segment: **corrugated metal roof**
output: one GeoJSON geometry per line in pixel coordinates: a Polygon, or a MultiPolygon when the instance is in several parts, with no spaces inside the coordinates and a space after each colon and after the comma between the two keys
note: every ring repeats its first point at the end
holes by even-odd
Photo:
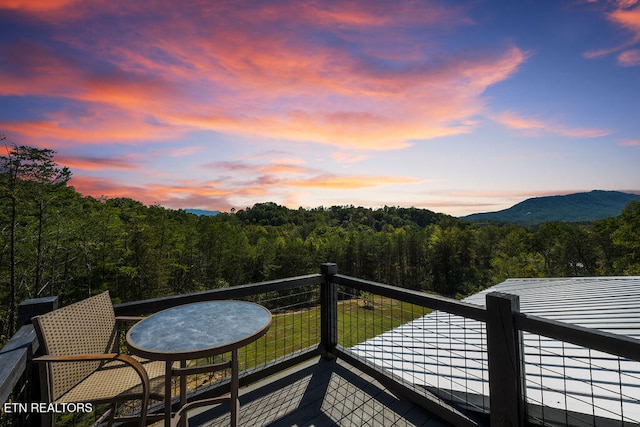
{"type": "Polygon", "coordinates": [[[626,277],[565,278],[543,279],[511,279],[466,298],[464,301],[484,306],[486,294],[495,291],[515,294],[520,297],[520,311],[529,314],[606,331],[640,338],[640,276],[626,277]]]}
{"type": "MultiPolygon", "coordinates": [[[[530,404],[530,414],[553,424],[592,425],[605,419],[640,424],[640,363],[634,362],[547,338],[525,333],[524,338],[527,399],[530,404]]],[[[481,410],[488,409],[488,379],[486,355],[486,331],[482,323],[441,312],[434,312],[353,347],[355,353],[413,383],[481,410]]],[[[531,279],[511,279],[466,298],[465,302],[484,306],[487,293],[496,291],[519,295],[521,312],[546,318],[633,337],[640,339],[640,277],[618,277],[531,279]]]]}

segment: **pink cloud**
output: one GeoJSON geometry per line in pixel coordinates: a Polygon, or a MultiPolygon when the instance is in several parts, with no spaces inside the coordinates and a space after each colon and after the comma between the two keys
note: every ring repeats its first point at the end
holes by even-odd
{"type": "Polygon", "coordinates": [[[361,176],[319,176],[311,178],[295,181],[290,181],[289,185],[293,187],[314,188],[341,189],[355,190],[359,189],[384,186],[398,184],[411,184],[420,183],[419,179],[407,177],[361,176]]]}
{"type": "Polygon", "coordinates": [[[626,9],[621,8],[609,13],[608,18],[616,24],[632,33],[631,43],[635,43],[640,42],[640,6],[635,6],[634,8],[626,9]]]}
{"type": "Polygon", "coordinates": [[[78,1],[79,0],[3,0],[0,4],[0,9],[11,9],[28,11],[33,12],[48,12],[68,6],[78,1]]]}
{"type": "Polygon", "coordinates": [[[252,5],[252,13],[247,13],[243,3],[204,3],[177,8],[171,3],[158,2],[151,13],[143,4],[98,2],[91,8],[67,1],[59,6],[66,12],[50,18],[59,40],[77,51],[91,53],[110,66],[98,72],[91,57],[65,57],[50,48],[31,43],[29,49],[14,47],[13,70],[0,69],[0,95],[57,97],[74,101],[100,120],[74,121],[62,110],[56,114],[66,120],[43,118],[37,126],[18,122],[9,124],[13,131],[44,139],[51,137],[81,142],[118,140],[123,142],[175,138],[191,130],[209,130],[252,137],[271,137],[371,150],[384,150],[408,147],[411,141],[470,132],[469,118],[484,111],[483,92],[490,86],[510,77],[528,56],[514,45],[475,54],[434,53],[422,46],[423,40],[408,30],[426,26],[450,28],[470,24],[463,8],[446,8],[411,1],[374,6],[357,1],[336,3],[314,2],[252,5]],[[344,43],[313,40],[314,32],[323,32],[344,43]],[[357,26],[363,30],[356,40],[342,28],[357,26]],[[387,60],[402,65],[403,71],[388,71],[387,60]],[[98,20],[97,16],[116,16],[128,19],[98,20]],[[36,52],[21,57],[20,51],[36,52]],[[136,22],[134,29],[126,23],[136,22]]]}
{"type": "Polygon", "coordinates": [[[143,187],[127,185],[123,182],[120,182],[103,178],[88,177],[80,174],[74,174],[69,182],[79,193],[96,197],[104,196],[109,197],[129,197],[133,194],[139,194],[143,197],[136,199],[146,204],[147,201],[144,196],[147,192],[143,187]]]}
{"type": "Polygon", "coordinates": [[[122,181],[79,176],[74,175],[69,183],[81,194],[112,198],[121,197],[130,197],[135,193],[135,199],[147,205],[158,204],[170,208],[178,209],[187,206],[191,206],[214,210],[228,211],[232,206],[228,201],[229,192],[215,189],[210,186],[195,187],[178,185],[170,186],[155,185],[147,186],[143,185],[137,186],[128,185],[122,181]]]}
{"type": "Polygon", "coordinates": [[[561,124],[553,123],[535,118],[525,117],[513,112],[508,111],[499,114],[493,115],[491,119],[509,128],[521,131],[528,135],[535,136],[544,133],[549,133],[576,138],[595,138],[609,135],[611,133],[607,130],[592,128],[573,128],[567,127],[561,124]]]}
{"type": "Polygon", "coordinates": [[[153,155],[168,156],[173,158],[177,157],[181,157],[192,156],[196,154],[200,153],[206,150],[206,146],[200,145],[196,146],[186,146],[178,148],[174,148],[159,150],[153,153],[155,154],[153,155]]]}
{"type": "Polygon", "coordinates": [[[623,52],[618,55],[618,63],[623,66],[635,66],[640,65],[640,49],[634,49],[632,50],[628,50],[623,52]]]}
{"type": "Polygon", "coordinates": [[[123,117],[118,114],[107,114],[103,121],[99,119],[82,124],[71,118],[63,118],[64,115],[58,115],[54,120],[42,120],[36,121],[30,120],[0,121],[0,127],[8,132],[21,135],[21,141],[35,145],[41,145],[44,141],[50,148],[70,147],[77,143],[88,144],[99,144],[113,142],[135,143],[152,139],[156,141],[168,140],[184,134],[184,130],[177,128],[165,128],[146,123],[143,119],[137,120],[136,116],[123,117]]]}
{"type": "Polygon", "coordinates": [[[415,184],[422,181],[416,178],[401,176],[348,175],[329,174],[313,168],[306,168],[294,165],[260,164],[256,165],[242,162],[220,162],[214,164],[206,165],[206,169],[214,169],[222,174],[216,181],[217,185],[236,195],[243,194],[263,195],[284,190],[288,192],[293,189],[318,189],[355,190],[393,185],[415,184]],[[237,180],[238,175],[243,177],[242,181],[237,180]],[[233,173],[227,177],[224,173],[233,173]]]}
{"type": "Polygon", "coordinates": [[[513,129],[524,130],[531,130],[538,131],[543,130],[547,127],[544,122],[540,120],[531,118],[526,118],[515,113],[511,112],[505,112],[493,116],[494,120],[508,127],[513,129]]]}
{"type": "Polygon", "coordinates": [[[460,19],[455,11],[445,9],[434,4],[425,6],[414,1],[407,1],[396,4],[393,8],[388,8],[385,4],[358,1],[348,2],[317,2],[308,2],[306,7],[297,9],[301,11],[298,17],[310,23],[320,23],[326,26],[343,26],[351,28],[355,26],[380,26],[395,25],[399,22],[410,24],[435,24],[443,20],[460,19]]]}
{"type": "Polygon", "coordinates": [[[136,166],[127,160],[122,158],[107,158],[87,157],[56,155],[56,163],[66,166],[74,170],[78,169],[85,170],[137,170],[136,166]]]}
{"type": "MultiPolygon", "coordinates": [[[[180,125],[255,136],[274,136],[295,140],[313,141],[337,146],[379,150],[408,147],[408,141],[469,132],[473,126],[451,126],[450,122],[461,122],[482,110],[484,104],[477,98],[488,86],[508,77],[524,59],[526,55],[514,48],[505,53],[476,59],[472,61],[450,58],[438,68],[408,73],[404,78],[396,79],[391,76],[377,74],[372,70],[362,70],[356,82],[351,70],[336,69],[331,80],[316,77],[315,65],[305,75],[304,65],[298,81],[288,83],[286,77],[280,78],[282,85],[273,85],[279,76],[290,75],[291,71],[282,69],[282,64],[270,68],[271,85],[260,92],[266,103],[278,103],[280,98],[297,100],[295,105],[283,102],[284,113],[263,112],[254,106],[244,108],[242,114],[209,107],[200,108],[198,113],[179,114],[173,117],[173,122],[180,125]],[[312,107],[301,110],[298,101],[306,97],[312,107]],[[335,111],[336,105],[342,106],[343,111],[335,111]]],[[[248,95],[236,90],[239,100],[248,95]]],[[[254,72],[263,77],[262,69],[254,72]]],[[[344,63],[348,65],[349,59],[345,58],[344,63]]],[[[250,86],[257,85],[252,79],[250,86]]]]}
{"type": "Polygon", "coordinates": [[[619,28],[631,33],[631,38],[619,45],[608,48],[591,50],[584,53],[583,56],[588,59],[598,58],[622,51],[617,57],[619,66],[635,66],[640,65],[640,51],[637,49],[629,49],[630,47],[640,43],[640,8],[637,1],[628,0],[626,1],[621,1],[616,4],[616,9],[607,14],[607,19],[619,28]]]}
{"type": "Polygon", "coordinates": [[[349,153],[342,151],[332,152],[331,157],[339,163],[344,164],[355,163],[360,162],[366,160],[369,156],[359,153],[349,153]]]}
{"type": "Polygon", "coordinates": [[[271,163],[278,164],[298,165],[302,165],[306,163],[305,159],[293,157],[275,157],[271,159],[271,163]]]}
{"type": "Polygon", "coordinates": [[[628,139],[630,140],[625,140],[620,142],[620,145],[624,146],[633,147],[640,147],[640,139],[636,140],[628,139]]]}

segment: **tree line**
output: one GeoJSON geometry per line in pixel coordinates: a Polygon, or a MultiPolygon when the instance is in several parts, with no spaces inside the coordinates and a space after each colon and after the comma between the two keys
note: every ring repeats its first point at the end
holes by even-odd
{"type": "Polygon", "coordinates": [[[64,305],[108,289],[116,301],[130,301],[275,279],[318,272],[321,262],[337,262],[340,273],[403,287],[451,296],[464,296],[512,277],[541,277],[627,275],[640,275],[640,202],[631,202],[619,216],[585,224],[549,223],[527,228],[509,224],[475,225],[447,215],[416,208],[388,207],[377,209],[347,206],[290,209],[270,202],[215,216],[201,216],[157,206],[147,206],[130,198],[98,198],[83,196],[68,184],[72,172],[55,164],[53,150],[11,145],[0,159],[0,331],[4,339],[14,333],[16,304],[24,299],[53,295],[59,295],[64,305]]]}

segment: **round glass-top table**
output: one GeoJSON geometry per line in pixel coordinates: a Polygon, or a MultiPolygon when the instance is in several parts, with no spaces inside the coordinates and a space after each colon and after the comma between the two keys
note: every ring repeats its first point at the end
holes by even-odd
{"type": "MultiPolygon", "coordinates": [[[[272,317],[270,311],[258,304],[241,301],[209,301],[178,306],[158,312],[144,319],[133,326],[126,335],[127,344],[132,354],[154,360],[166,361],[165,392],[165,425],[171,425],[171,376],[180,376],[180,407],[186,405],[186,376],[197,371],[202,372],[203,368],[186,368],[186,360],[202,358],[228,352],[232,353],[231,362],[211,366],[212,371],[231,368],[231,425],[237,425],[239,408],[238,393],[238,349],[264,335],[270,326],[272,317]],[[172,368],[175,361],[181,361],[181,368],[172,368]]],[[[207,402],[216,403],[219,399],[211,399],[207,402]]]]}

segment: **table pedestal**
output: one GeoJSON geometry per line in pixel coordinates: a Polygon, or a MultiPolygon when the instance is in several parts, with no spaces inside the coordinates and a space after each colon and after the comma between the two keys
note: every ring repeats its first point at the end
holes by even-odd
{"type": "Polygon", "coordinates": [[[187,416],[187,411],[197,407],[208,406],[228,402],[230,406],[230,425],[233,427],[238,427],[240,409],[239,394],[239,372],[238,349],[231,350],[231,361],[217,364],[187,368],[186,361],[181,361],[181,368],[172,368],[173,361],[166,361],[165,390],[165,427],[172,427],[177,426],[186,427],[187,416]],[[231,368],[230,394],[226,396],[198,400],[187,403],[186,398],[187,390],[186,386],[187,382],[187,375],[191,375],[201,373],[210,373],[231,368]],[[171,394],[172,380],[174,376],[179,376],[180,390],[178,411],[172,416],[171,406],[172,398],[171,394]]]}

